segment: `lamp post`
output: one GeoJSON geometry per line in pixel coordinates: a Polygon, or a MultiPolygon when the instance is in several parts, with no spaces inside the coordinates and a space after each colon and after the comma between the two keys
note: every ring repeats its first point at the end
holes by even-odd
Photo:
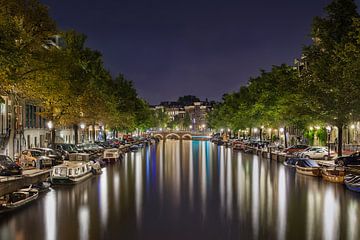
{"type": "Polygon", "coordinates": [[[55,137],[53,135],[53,125],[52,121],[49,121],[47,124],[48,127],[50,131],[50,144],[53,145],[54,143],[54,139],[55,137]]]}
{"type": "Polygon", "coordinates": [[[327,126],[326,128],[327,132],[327,138],[328,152],[328,159],[330,159],[330,140],[331,126],[327,126]]]}
{"type": "Polygon", "coordinates": [[[82,123],[81,122],[80,127],[82,131],[81,142],[84,143],[84,133],[85,125],[86,124],[82,123]]]}

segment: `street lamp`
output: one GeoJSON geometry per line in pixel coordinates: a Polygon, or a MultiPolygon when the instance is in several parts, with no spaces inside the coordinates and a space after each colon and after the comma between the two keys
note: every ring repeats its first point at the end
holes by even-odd
{"type": "Polygon", "coordinates": [[[47,122],[47,125],[50,131],[50,143],[53,144],[54,143],[53,140],[53,133],[52,128],[53,130],[53,125],[52,121],[48,121],[50,122],[47,122]]]}

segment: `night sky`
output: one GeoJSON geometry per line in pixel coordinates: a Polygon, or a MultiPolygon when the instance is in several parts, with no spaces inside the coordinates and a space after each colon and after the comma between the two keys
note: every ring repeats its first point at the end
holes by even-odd
{"type": "Polygon", "coordinates": [[[210,0],[159,0],[155,1],[137,0],[40,0],[49,6],[51,16],[55,19],[61,30],[74,29],[88,36],[88,46],[102,52],[106,68],[115,76],[120,72],[134,82],[140,96],[153,105],[162,101],[175,100],[181,95],[193,94],[203,99],[220,100],[224,93],[234,91],[247,82],[251,76],[257,76],[260,69],[268,69],[273,65],[278,65],[283,63],[292,64],[294,57],[299,57],[303,45],[310,42],[309,35],[312,19],[315,15],[323,15],[323,9],[331,0],[303,0],[299,1],[279,0],[218,1],[210,0]]]}

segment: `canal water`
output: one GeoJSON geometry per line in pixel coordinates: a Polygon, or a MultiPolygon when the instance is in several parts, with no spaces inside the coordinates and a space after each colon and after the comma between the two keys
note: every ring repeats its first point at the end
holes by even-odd
{"type": "Polygon", "coordinates": [[[38,240],[47,239],[51,240],[60,239],[70,240],[75,239],[360,239],[360,194],[346,190],[343,185],[324,182],[319,178],[304,176],[295,173],[295,170],[278,163],[249,154],[238,152],[203,141],[186,141],[168,140],[134,153],[128,153],[125,159],[104,169],[104,173],[75,186],[57,187],[42,196],[35,202],[24,208],[8,214],[0,216],[0,239],[34,239],[38,240]]]}

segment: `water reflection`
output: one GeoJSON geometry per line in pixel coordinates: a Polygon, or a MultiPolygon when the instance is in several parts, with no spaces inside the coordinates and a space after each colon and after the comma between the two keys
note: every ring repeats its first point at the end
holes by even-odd
{"type": "MultiPolygon", "coordinates": [[[[55,240],[56,238],[56,220],[57,216],[56,211],[56,204],[52,196],[51,198],[50,196],[46,198],[44,202],[44,206],[45,210],[44,211],[45,225],[46,239],[51,240],[55,240]]],[[[50,195],[54,195],[55,193],[55,191],[53,189],[52,191],[47,194],[50,195]]]]}
{"type": "Polygon", "coordinates": [[[104,169],[104,173],[78,185],[74,186],[56,188],[29,206],[13,213],[0,216],[0,239],[144,239],[315,239],[358,239],[360,235],[358,226],[360,213],[359,203],[360,195],[346,190],[343,186],[324,182],[318,178],[302,176],[278,163],[256,156],[233,151],[227,148],[216,146],[209,142],[168,140],[136,152],[127,154],[123,160],[104,169]],[[36,224],[28,224],[36,220],[36,224]]]}

